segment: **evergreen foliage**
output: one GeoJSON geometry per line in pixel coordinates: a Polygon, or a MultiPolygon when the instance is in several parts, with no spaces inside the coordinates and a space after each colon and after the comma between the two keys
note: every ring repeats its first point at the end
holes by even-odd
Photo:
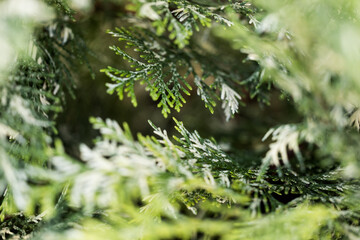
{"type": "Polygon", "coordinates": [[[234,1],[221,0],[107,1],[23,0],[16,4],[10,0],[3,0],[0,7],[0,51],[5,52],[0,61],[0,235],[2,239],[354,239],[360,238],[359,180],[360,170],[359,130],[360,126],[358,64],[360,60],[359,3],[355,0],[344,1],[326,0],[282,1],[278,0],[234,1]],[[165,118],[173,114],[171,110],[181,111],[185,104],[192,105],[195,100],[189,97],[194,89],[211,113],[216,113],[216,105],[220,101],[225,117],[222,124],[235,124],[243,109],[250,108],[256,103],[261,111],[276,105],[279,98],[297,113],[295,122],[284,112],[282,120],[271,125],[250,115],[257,129],[269,128],[262,139],[247,131],[241,133],[246,139],[257,142],[235,149],[186,127],[180,116],[171,120],[177,133],[170,137],[172,130],[160,128],[149,119],[149,128],[154,129],[151,136],[139,134],[135,138],[126,122],[121,126],[114,120],[89,116],[92,128],[100,133],[92,144],[78,143],[80,155],[72,154],[58,134],[57,119],[64,109],[68,97],[75,97],[81,62],[93,76],[88,55],[94,54],[103,60],[105,54],[88,48],[84,30],[80,26],[83,16],[94,14],[101,3],[108,4],[121,12],[123,25],[107,32],[121,43],[109,47],[118,57],[110,66],[100,71],[113,81],[106,84],[108,94],[116,93],[121,100],[126,93],[135,107],[141,91],[135,84],[143,84],[165,118]]]}

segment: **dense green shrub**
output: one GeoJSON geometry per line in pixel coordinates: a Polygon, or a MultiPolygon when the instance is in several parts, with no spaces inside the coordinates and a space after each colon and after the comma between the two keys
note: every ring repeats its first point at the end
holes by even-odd
{"type": "Polygon", "coordinates": [[[2,0],[0,4],[0,192],[1,239],[292,239],[360,239],[359,181],[360,159],[359,137],[360,121],[360,82],[358,78],[360,59],[360,2],[353,0],[344,1],[326,0],[256,0],[252,1],[222,0],[135,0],[129,1],[2,0]],[[91,114],[94,108],[111,109],[111,115],[130,115],[130,111],[119,110],[109,102],[104,105],[98,97],[97,80],[126,105],[129,98],[138,113],[143,111],[153,135],[133,134],[130,129],[134,125],[144,125],[140,118],[132,117],[130,122],[121,124],[102,113],[103,118],[91,114]],[[93,141],[89,141],[92,131],[87,125],[65,120],[78,115],[90,120],[93,129],[99,133],[93,141]],[[66,133],[66,129],[78,123],[86,132],[79,138],[76,133],[66,133]],[[111,28],[106,39],[97,30],[111,28]],[[152,107],[150,111],[140,107],[143,102],[152,107]],[[110,52],[102,51],[99,46],[110,46],[110,52]],[[75,104],[83,100],[85,106],[75,104]],[[206,108],[198,109],[199,102],[206,108]]]}

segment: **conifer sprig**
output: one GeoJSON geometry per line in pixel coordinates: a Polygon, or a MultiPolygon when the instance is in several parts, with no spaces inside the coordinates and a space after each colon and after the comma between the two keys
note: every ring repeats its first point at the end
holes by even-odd
{"type": "Polygon", "coordinates": [[[116,83],[107,83],[108,91],[111,95],[115,90],[122,100],[125,91],[130,98],[135,107],[137,104],[134,87],[136,82],[146,85],[146,89],[150,92],[150,95],[154,101],[159,101],[158,107],[162,108],[162,113],[166,118],[171,111],[171,107],[180,112],[180,109],[186,101],[184,95],[189,95],[192,88],[192,84],[197,87],[197,93],[204,102],[206,106],[212,113],[217,99],[221,99],[223,103],[223,107],[228,120],[238,110],[241,97],[237,92],[230,88],[228,84],[236,85],[236,78],[224,70],[218,67],[199,53],[177,48],[171,44],[165,42],[165,39],[157,36],[151,32],[145,30],[146,34],[140,34],[145,31],[142,29],[135,29],[129,30],[122,28],[114,32],[109,32],[115,37],[119,38],[119,41],[126,41],[127,48],[133,48],[133,51],[139,53],[139,58],[136,57],[117,46],[110,47],[115,53],[130,63],[131,70],[119,69],[110,66],[102,71],[116,83]],[[210,77],[215,80],[210,84],[205,81],[210,77]],[[221,96],[218,96],[218,90],[221,90],[221,96]],[[203,71],[199,73],[198,67],[203,71]]]}
{"type": "Polygon", "coordinates": [[[230,27],[234,24],[224,16],[226,11],[230,9],[239,13],[246,18],[251,18],[253,11],[250,4],[245,2],[231,1],[223,3],[215,1],[189,1],[185,0],[167,1],[160,1],[149,0],[145,1],[135,1],[137,4],[135,8],[140,16],[148,18],[152,20],[152,24],[155,28],[158,35],[162,35],[167,32],[169,32],[169,37],[179,48],[183,48],[188,45],[191,37],[195,31],[199,31],[201,27],[211,27],[213,22],[217,22],[226,26],[226,27],[230,27]]]}

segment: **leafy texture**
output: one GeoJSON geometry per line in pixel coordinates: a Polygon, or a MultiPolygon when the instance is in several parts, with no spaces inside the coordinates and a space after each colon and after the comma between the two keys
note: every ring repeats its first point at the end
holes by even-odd
{"type": "MultiPolygon", "coordinates": [[[[10,67],[4,81],[0,85],[0,152],[1,158],[0,187],[1,197],[0,201],[1,216],[2,220],[6,215],[18,210],[33,212],[36,204],[35,198],[31,198],[38,183],[32,181],[29,171],[34,167],[45,167],[51,153],[52,136],[57,132],[54,122],[58,113],[62,110],[62,104],[65,100],[65,89],[72,93],[74,85],[70,72],[71,58],[75,58],[74,54],[78,54],[77,59],[85,60],[87,54],[80,38],[71,30],[67,15],[63,15],[61,10],[63,5],[59,3],[56,11],[59,15],[59,19],[48,25],[35,27],[31,25],[33,33],[31,37],[27,30],[23,34],[28,46],[25,50],[18,49],[18,60],[10,67]]],[[[38,17],[30,18],[35,14],[30,11],[37,11],[41,14],[40,6],[48,10],[41,2],[37,3],[30,1],[28,6],[35,9],[22,9],[26,6],[16,6],[6,2],[2,3],[8,8],[18,9],[20,16],[17,21],[26,21],[29,17],[32,21],[38,17]]],[[[42,200],[43,203],[49,200],[42,200]]]]}
{"type": "Polygon", "coordinates": [[[154,1],[150,0],[148,1],[139,1],[135,8],[140,16],[149,18],[153,21],[152,25],[155,27],[158,35],[162,35],[167,30],[170,32],[169,37],[180,49],[189,44],[190,37],[194,34],[194,30],[199,31],[201,26],[204,27],[211,27],[212,22],[218,22],[229,27],[233,25],[233,23],[222,15],[228,9],[233,9],[247,17],[251,17],[252,11],[248,4],[244,2],[231,1],[223,3],[215,1],[198,2],[196,1],[154,1]]]}
{"type": "MultiPolygon", "coordinates": [[[[190,0],[140,1],[74,1],[44,0],[12,1],[0,1],[0,162],[0,239],[9,239],[267,239],[360,239],[359,182],[360,178],[359,117],[359,21],[360,4],[356,0],[342,1],[329,0],[217,1],[190,0]],[[84,92],[100,106],[99,115],[111,115],[118,111],[124,116],[129,113],[117,109],[113,103],[109,106],[102,103],[101,89],[93,81],[87,89],[83,80],[92,76],[87,58],[89,51],[79,31],[86,25],[96,29],[97,24],[105,28],[116,28],[110,34],[121,42],[109,48],[118,56],[112,57],[98,49],[94,49],[99,67],[117,64],[101,70],[113,81],[106,84],[109,94],[116,93],[121,100],[126,93],[135,107],[142,92],[135,86],[142,83],[165,117],[187,105],[184,114],[167,122],[176,129],[162,127],[156,112],[139,110],[148,115],[152,135],[139,134],[135,137],[129,126],[108,118],[90,117],[91,105],[84,111],[78,107],[64,117],[89,116],[96,139],[78,141],[77,124],[68,134],[73,141],[67,141],[63,134],[68,128],[58,119],[68,98],[84,92]],[[193,89],[214,116],[203,115],[190,95],[193,89]],[[219,117],[214,108],[220,102],[226,117],[219,117]],[[78,63],[86,63],[87,72],[78,67],[78,63]],[[70,6],[78,7],[76,13],[70,6]],[[74,91],[78,81],[79,91],[74,91]]],[[[96,40],[97,32],[88,28],[83,30],[90,46],[108,45],[107,39],[96,40]]],[[[87,99],[79,97],[66,107],[70,107],[87,99]]],[[[129,125],[145,125],[139,117],[129,125]]]]}
{"type": "Polygon", "coordinates": [[[163,39],[158,37],[152,33],[147,31],[145,35],[140,33],[140,29],[130,31],[123,28],[110,33],[121,41],[126,41],[126,47],[133,47],[134,52],[139,52],[141,61],[130,55],[119,47],[113,46],[111,48],[114,52],[130,63],[131,70],[121,70],[111,67],[102,70],[106,75],[112,79],[115,83],[107,84],[109,93],[116,91],[122,100],[124,92],[127,92],[132,101],[133,105],[137,105],[134,86],[136,81],[146,85],[146,89],[150,91],[150,95],[154,101],[159,101],[158,106],[162,108],[162,112],[165,117],[170,113],[170,107],[180,112],[180,109],[186,101],[183,95],[190,95],[191,86],[190,81],[191,77],[194,84],[197,88],[197,93],[204,102],[206,107],[212,112],[218,98],[216,94],[216,89],[222,89],[221,98],[227,119],[233,114],[238,111],[240,95],[230,88],[227,84],[234,84],[234,78],[229,73],[218,67],[212,62],[207,60],[196,52],[190,52],[177,49],[163,39]],[[214,83],[208,84],[205,80],[210,77],[214,79],[214,83]],[[196,70],[200,66],[204,72],[200,75],[196,70]],[[197,59],[200,62],[194,64],[197,59]],[[194,59],[194,55],[198,57],[194,59]]]}
{"type": "MultiPolygon", "coordinates": [[[[122,128],[115,122],[108,119],[104,121],[98,118],[90,120],[102,135],[92,149],[84,145],[80,146],[83,165],[64,156],[55,156],[51,161],[54,167],[53,173],[46,177],[50,181],[69,180],[67,200],[72,207],[80,209],[87,215],[97,212],[102,220],[84,221],[84,225],[91,231],[77,230],[75,239],[84,239],[91,235],[99,237],[104,233],[95,231],[96,227],[102,221],[114,223],[108,229],[107,235],[109,239],[116,239],[118,235],[134,238],[143,238],[150,239],[180,237],[190,238],[202,234],[209,237],[220,235],[227,239],[248,238],[260,239],[261,234],[258,228],[269,237],[272,228],[283,222],[292,227],[279,227],[277,231],[285,236],[296,233],[299,239],[307,239],[318,234],[324,226],[329,234],[332,228],[326,225],[337,217],[333,206],[346,209],[347,204],[342,197],[347,191],[353,191],[355,185],[352,181],[342,182],[337,180],[338,172],[301,176],[284,169],[284,175],[279,179],[275,172],[270,172],[258,180],[260,170],[248,170],[240,166],[237,160],[230,157],[214,142],[208,139],[201,138],[197,132],[189,132],[180,121],[175,120],[180,137],[174,137],[177,144],[170,140],[166,131],[152,125],[158,138],[138,135],[138,141],[134,140],[127,125],[122,128]],[[264,218],[253,218],[262,212],[268,213],[276,209],[283,212],[270,215],[264,218]],[[291,200],[286,206],[280,196],[287,196],[291,200]],[[302,225],[295,224],[303,221],[307,216],[313,220],[302,225]],[[210,231],[205,229],[209,225],[215,227],[210,231]],[[291,206],[297,206],[294,211],[291,206]],[[209,218],[209,214],[216,216],[209,218]],[[273,225],[268,225],[269,220],[273,225]]],[[[71,231],[65,234],[71,240],[74,236],[71,231]]]]}

